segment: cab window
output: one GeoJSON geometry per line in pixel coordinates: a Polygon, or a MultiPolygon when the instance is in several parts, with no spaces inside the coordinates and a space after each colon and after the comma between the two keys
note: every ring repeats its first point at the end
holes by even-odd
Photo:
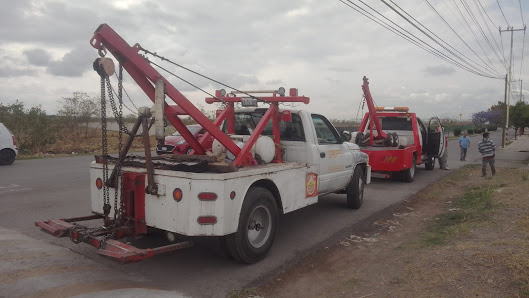
{"type": "Polygon", "coordinates": [[[317,138],[319,144],[341,144],[341,139],[338,134],[334,128],[327,119],[320,115],[312,114],[312,119],[314,126],[317,138]]]}

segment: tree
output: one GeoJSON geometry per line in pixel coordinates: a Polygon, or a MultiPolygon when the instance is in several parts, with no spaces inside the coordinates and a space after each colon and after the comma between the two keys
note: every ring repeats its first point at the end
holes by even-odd
{"type": "Polygon", "coordinates": [[[78,133],[83,126],[86,137],[88,133],[88,125],[92,117],[99,114],[101,106],[100,99],[91,97],[87,93],[81,92],[74,92],[72,97],[66,97],[62,98],[63,104],[62,108],[59,110],[58,115],[62,117],[66,126],[70,131],[72,133],[78,133]]]}
{"type": "Polygon", "coordinates": [[[483,111],[476,113],[475,112],[472,116],[472,123],[476,126],[480,128],[484,126],[483,125],[488,123],[492,125],[499,126],[503,126],[503,118],[504,120],[503,114],[498,110],[494,110],[490,109],[487,111],[483,111]]]}
{"type": "Polygon", "coordinates": [[[24,153],[26,152],[35,153],[41,152],[45,147],[47,145],[55,142],[58,129],[57,128],[57,124],[54,117],[46,115],[46,112],[39,106],[28,108],[26,108],[22,102],[17,101],[13,104],[5,105],[0,103],[0,121],[6,125],[13,133],[16,137],[19,150],[24,153]]]}
{"type": "Polygon", "coordinates": [[[511,115],[510,119],[513,126],[515,127],[516,131],[520,128],[522,129],[521,134],[525,133],[524,132],[524,128],[529,126],[529,105],[521,101],[518,101],[515,106],[514,105],[511,109],[511,115]]]}

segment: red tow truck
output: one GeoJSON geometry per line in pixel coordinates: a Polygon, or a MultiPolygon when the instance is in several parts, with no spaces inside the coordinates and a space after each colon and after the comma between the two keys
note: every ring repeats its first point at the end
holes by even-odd
{"type": "Polygon", "coordinates": [[[361,151],[369,155],[369,163],[372,168],[372,177],[381,178],[389,178],[396,175],[406,182],[412,182],[415,177],[416,166],[424,163],[427,170],[434,170],[435,158],[440,158],[444,153],[446,144],[443,127],[438,117],[432,117],[426,126],[414,113],[410,113],[408,107],[375,107],[373,99],[370,92],[368,79],[364,76],[362,87],[368,110],[364,117],[359,130],[351,135],[354,142],[360,146],[361,151]]]}

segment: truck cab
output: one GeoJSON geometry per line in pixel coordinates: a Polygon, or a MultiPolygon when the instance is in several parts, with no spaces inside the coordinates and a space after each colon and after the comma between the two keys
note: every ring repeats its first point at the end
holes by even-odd
{"type": "Polygon", "coordinates": [[[362,151],[369,155],[374,177],[383,178],[389,178],[393,176],[399,176],[403,181],[412,182],[415,176],[416,166],[425,163],[426,169],[433,170],[435,158],[440,158],[445,153],[446,140],[443,127],[438,117],[432,117],[426,124],[406,107],[375,107],[369,88],[368,78],[364,77],[362,87],[369,112],[365,114],[358,132],[352,134],[353,141],[360,146],[362,151]]]}

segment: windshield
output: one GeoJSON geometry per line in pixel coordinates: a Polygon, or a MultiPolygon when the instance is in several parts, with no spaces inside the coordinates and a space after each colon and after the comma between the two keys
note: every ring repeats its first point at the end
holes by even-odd
{"type": "MultiPolygon", "coordinates": [[[[187,126],[188,130],[194,135],[196,135],[196,134],[200,129],[201,131],[201,127],[199,126],[187,126]]],[[[176,132],[171,135],[173,136],[181,136],[180,132],[176,131],[176,132]]]]}

